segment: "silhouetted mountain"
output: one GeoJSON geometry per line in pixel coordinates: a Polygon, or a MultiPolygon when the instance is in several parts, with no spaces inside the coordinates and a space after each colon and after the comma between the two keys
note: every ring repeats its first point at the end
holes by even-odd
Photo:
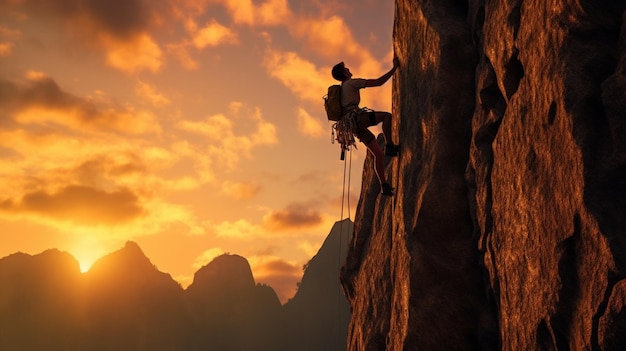
{"type": "Polygon", "coordinates": [[[185,290],[167,274],[159,271],[144,254],[136,243],[128,242],[123,248],[96,261],[89,272],[81,275],[78,262],[67,253],[50,250],[34,256],[18,253],[0,259],[0,350],[23,351],[39,350],[88,351],[121,350],[128,351],[209,350],[232,351],[247,350],[262,351],[343,349],[346,327],[349,320],[347,305],[338,286],[338,268],[345,255],[345,244],[352,232],[351,221],[336,224],[317,255],[309,262],[297,294],[286,306],[282,306],[274,290],[268,286],[255,283],[248,261],[240,256],[227,254],[219,256],[196,272],[193,283],[185,290]]]}
{"type": "Polygon", "coordinates": [[[71,350],[76,346],[79,334],[76,329],[78,320],[80,285],[81,275],[78,262],[70,255],[56,250],[49,250],[33,256],[22,253],[17,253],[0,259],[0,350],[71,350]]]}
{"type": "Polygon", "coordinates": [[[275,332],[272,321],[276,319],[281,307],[279,300],[273,289],[255,284],[249,264],[245,258],[235,255],[225,254],[216,258],[196,272],[193,283],[189,286],[186,292],[188,305],[192,323],[194,340],[192,350],[205,349],[206,345],[210,345],[217,350],[264,350],[271,346],[275,332]]]}
{"type": "Polygon", "coordinates": [[[335,224],[318,252],[307,265],[298,290],[294,297],[285,304],[283,317],[285,322],[281,350],[299,350],[303,351],[332,350],[345,350],[347,329],[350,318],[350,308],[340,285],[339,276],[340,267],[345,260],[348,243],[352,235],[353,229],[353,223],[347,219],[335,224]]]}
{"type": "Polygon", "coordinates": [[[183,302],[183,289],[168,274],[158,271],[135,243],[129,241],[124,248],[108,255],[95,262],[90,271],[85,274],[85,313],[83,322],[85,327],[84,349],[95,350],[180,350],[182,345],[186,345],[188,325],[183,302]]]}

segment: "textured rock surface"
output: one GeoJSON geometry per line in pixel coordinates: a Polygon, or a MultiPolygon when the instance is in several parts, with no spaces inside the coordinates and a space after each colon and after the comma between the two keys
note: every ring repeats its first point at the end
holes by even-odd
{"type": "Polygon", "coordinates": [[[401,141],[401,156],[388,162],[387,171],[398,190],[394,199],[381,198],[369,158],[366,162],[353,239],[341,279],[353,311],[348,340],[348,350],[547,350],[580,349],[623,350],[626,344],[626,172],[626,1],[511,0],[507,1],[396,0],[394,48],[402,64],[393,81],[394,133],[401,141]]]}

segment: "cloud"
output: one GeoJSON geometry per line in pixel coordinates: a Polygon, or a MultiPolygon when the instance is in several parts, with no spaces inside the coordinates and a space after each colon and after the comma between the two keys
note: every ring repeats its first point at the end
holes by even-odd
{"type": "Polygon", "coordinates": [[[144,70],[148,70],[154,72],[158,72],[164,64],[163,53],[158,45],[151,36],[145,33],[141,33],[133,37],[120,40],[116,37],[110,36],[102,36],[101,40],[107,51],[107,58],[106,62],[110,66],[128,73],[135,73],[144,70]]]}
{"type": "Polygon", "coordinates": [[[143,177],[148,176],[148,167],[145,163],[145,160],[135,153],[127,152],[120,152],[109,154],[99,154],[85,160],[75,168],[69,170],[66,177],[74,178],[82,184],[90,184],[94,185],[104,183],[108,180],[114,179],[119,182],[124,182],[124,179],[130,178],[143,177]]]}
{"type": "Polygon", "coordinates": [[[329,84],[329,76],[330,68],[326,69],[319,69],[311,62],[303,58],[295,52],[285,52],[269,49],[265,54],[263,63],[269,74],[280,81],[295,94],[298,98],[322,105],[322,97],[325,93],[329,84]]]}
{"type": "Polygon", "coordinates": [[[170,104],[172,102],[166,96],[157,91],[155,87],[145,82],[139,81],[136,86],[135,91],[137,95],[150,102],[157,107],[162,107],[170,104]]]}
{"type": "Polygon", "coordinates": [[[197,49],[203,49],[208,46],[213,47],[222,44],[238,44],[238,39],[237,34],[227,27],[224,26],[212,19],[205,27],[194,33],[193,43],[197,49]]]}
{"type": "Polygon", "coordinates": [[[6,42],[0,42],[0,57],[2,57],[9,56],[11,53],[14,45],[12,44],[14,43],[6,42]]]}
{"type": "Polygon", "coordinates": [[[238,239],[249,239],[260,236],[263,231],[258,227],[246,220],[241,219],[233,222],[225,221],[212,227],[218,236],[231,238],[238,239]]]}
{"type": "Polygon", "coordinates": [[[106,50],[106,61],[109,66],[130,73],[138,72],[143,70],[158,71],[164,64],[162,53],[157,43],[148,33],[162,23],[169,22],[162,16],[171,16],[168,3],[143,0],[113,1],[76,0],[41,1],[35,0],[26,0],[8,3],[4,5],[12,12],[22,12],[26,14],[25,20],[41,21],[42,19],[54,24],[61,24],[60,28],[64,29],[66,34],[73,39],[77,39],[86,48],[98,47],[106,50]]]}
{"type": "Polygon", "coordinates": [[[113,1],[106,1],[89,0],[85,1],[78,1],[78,12],[85,16],[89,17],[94,24],[100,29],[113,34],[119,38],[126,37],[130,37],[144,30],[149,26],[155,7],[153,1],[135,0],[113,1]]]}
{"type": "Polygon", "coordinates": [[[321,213],[306,207],[305,205],[299,204],[292,204],[281,210],[273,211],[263,217],[263,226],[269,230],[274,230],[281,231],[293,229],[299,229],[317,226],[323,222],[323,217],[321,213]]]}
{"type": "Polygon", "coordinates": [[[29,81],[25,84],[19,84],[9,81],[0,81],[0,118],[9,118],[21,124],[39,124],[52,123],[78,130],[88,129],[95,131],[115,131],[130,134],[157,134],[161,132],[160,126],[151,112],[138,110],[133,107],[121,107],[103,103],[92,98],[85,98],[63,91],[53,79],[44,75],[43,73],[30,71],[28,75],[29,81]]]}
{"type": "Polygon", "coordinates": [[[81,32],[86,33],[105,32],[120,38],[133,36],[138,33],[143,31],[154,22],[157,13],[164,10],[152,2],[145,0],[108,1],[86,0],[57,0],[53,1],[23,0],[21,1],[10,1],[1,3],[7,10],[59,21],[67,26],[70,32],[81,32]]]}
{"type": "Polygon", "coordinates": [[[250,199],[256,196],[261,190],[261,185],[255,182],[249,182],[245,183],[239,182],[226,181],[222,183],[222,192],[236,199],[241,200],[246,199],[250,199]]]}
{"type": "Polygon", "coordinates": [[[165,47],[167,51],[171,54],[179,61],[183,68],[190,70],[194,70],[198,69],[199,65],[197,61],[193,58],[191,53],[189,49],[191,45],[186,42],[181,43],[173,44],[167,44],[165,47]]]}
{"type": "Polygon", "coordinates": [[[188,42],[182,42],[184,43],[170,44],[165,45],[165,49],[178,60],[183,68],[192,71],[198,69],[199,65],[197,61],[193,58],[189,49],[191,46],[188,42]]]}
{"type": "Polygon", "coordinates": [[[298,108],[297,120],[298,124],[298,131],[302,134],[306,136],[314,138],[318,138],[322,136],[327,132],[322,126],[319,120],[311,116],[306,110],[302,108],[298,108]]]}
{"type": "Polygon", "coordinates": [[[268,0],[260,5],[257,9],[256,14],[259,22],[265,25],[277,25],[282,24],[287,22],[291,19],[292,15],[291,11],[288,6],[288,0],[268,0]]]}
{"type": "Polygon", "coordinates": [[[120,189],[109,192],[90,187],[76,185],[72,185],[60,189],[52,194],[44,191],[36,191],[26,194],[19,200],[4,199],[0,204],[0,210],[11,212],[33,214],[58,220],[71,222],[84,225],[113,225],[127,222],[141,215],[144,211],[140,204],[137,196],[128,189],[120,189]]]}
{"type": "Polygon", "coordinates": [[[259,25],[277,25],[282,24],[289,20],[292,14],[288,6],[287,0],[269,0],[257,5],[251,0],[217,0],[224,5],[231,16],[234,23],[242,25],[248,25],[252,26],[259,25]]]}
{"type": "Polygon", "coordinates": [[[212,160],[226,170],[234,170],[238,165],[241,157],[250,158],[252,152],[255,147],[265,145],[273,145],[278,143],[277,130],[275,125],[264,120],[258,107],[242,122],[249,121],[254,123],[254,129],[248,134],[240,134],[236,133],[236,125],[233,120],[228,118],[222,114],[218,114],[206,117],[204,120],[198,121],[183,120],[177,123],[176,128],[191,133],[202,135],[210,144],[205,152],[205,159],[212,160]]]}
{"type": "Polygon", "coordinates": [[[297,283],[301,280],[303,272],[301,265],[272,256],[254,256],[248,258],[253,272],[256,283],[266,284],[272,287],[276,293],[280,301],[284,303],[294,296],[297,290],[297,283]]]}
{"type": "Polygon", "coordinates": [[[361,62],[371,60],[371,55],[368,50],[357,42],[348,26],[340,16],[332,16],[331,17],[318,19],[312,18],[302,18],[295,22],[290,26],[293,36],[306,40],[306,47],[320,56],[326,59],[335,61],[339,57],[344,57],[344,60],[351,60],[361,62]]]}

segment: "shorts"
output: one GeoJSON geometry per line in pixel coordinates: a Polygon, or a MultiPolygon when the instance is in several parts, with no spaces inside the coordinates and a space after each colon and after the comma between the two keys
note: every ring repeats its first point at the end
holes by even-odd
{"type": "Polygon", "coordinates": [[[374,134],[368,129],[368,127],[377,125],[375,111],[365,110],[357,113],[356,118],[357,127],[354,134],[363,144],[367,145],[375,138],[374,134]]]}

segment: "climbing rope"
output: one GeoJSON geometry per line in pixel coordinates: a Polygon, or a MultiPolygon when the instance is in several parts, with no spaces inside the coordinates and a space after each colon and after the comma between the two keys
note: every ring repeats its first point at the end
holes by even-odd
{"type": "Polygon", "coordinates": [[[352,145],[356,150],[356,144],[354,136],[355,131],[357,126],[356,121],[356,111],[352,111],[346,115],[339,121],[333,124],[331,132],[331,143],[334,143],[336,141],[340,144],[341,148],[341,160],[344,160],[345,151],[349,151],[352,145]]]}
{"type": "MultiPolygon", "coordinates": [[[[343,156],[345,151],[342,148],[342,160],[344,164],[342,188],[341,209],[340,219],[339,248],[337,264],[337,270],[340,275],[342,262],[341,262],[343,238],[344,224],[344,213],[345,203],[347,202],[348,218],[349,220],[351,217],[350,194],[351,168],[352,168],[352,150],[348,147],[349,155],[347,162],[343,156]],[[346,189],[346,168],[348,173],[347,180],[347,192],[346,189]],[[347,195],[347,201],[346,200],[347,195]]],[[[338,284],[337,299],[337,333],[339,350],[340,349],[344,348],[346,340],[342,339],[341,329],[342,323],[341,298],[342,291],[341,284],[338,284]]],[[[340,277],[337,278],[340,282],[340,277]]]]}
{"type": "MultiPolygon", "coordinates": [[[[341,265],[341,252],[343,240],[343,232],[344,210],[346,202],[346,170],[348,170],[347,183],[347,199],[348,219],[351,220],[350,191],[351,174],[352,164],[352,145],[356,150],[356,145],[354,137],[354,132],[356,129],[356,111],[353,111],[346,115],[339,121],[333,124],[331,134],[331,141],[334,145],[335,139],[341,146],[341,155],[340,159],[344,162],[342,189],[340,220],[339,248],[338,263],[338,270],[340,273],[341,265]],[[345,152],[349,151],[349,162],[346,162],[345,157],[345,152]]],[[[339,299],[340,294],[338,294],[339,299]]]]}

